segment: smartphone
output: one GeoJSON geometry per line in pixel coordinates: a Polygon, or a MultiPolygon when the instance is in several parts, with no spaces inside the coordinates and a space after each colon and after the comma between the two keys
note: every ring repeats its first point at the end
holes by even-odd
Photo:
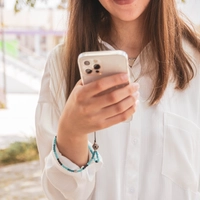
{"type": "MultiPolygon", "coordinates": [[[[127,73],[129,78],[129,82],[125,84],[121,85],[118,85],[103,92],[100,95],[107,93],[125,86],[129,84],[130,82],[130,77],[128,60],[128,56],[124,51],[120,50],[111,50],[107,51],[97,51],[85,52],[81,53],[78,57],[78,63],[81,79],[83,84],[87,84],[91,82],[102,78],[108,76],[120,73],[127,73]]],[[[130,120],[126,120],[126,122],[128,122],[132,119],[128,119],[130,120]]]]}
{"type": "Polygon", "coordinates": [[[78,57],[78,63],[80,74],[82,81],[83,84],[86,84],[104,77],[112,75],[119,73],[127,73],[129,76],[129,71],[128,58],[127,54],[123,51],[119,50],[111,50],[109,51],[94,51],[81,53],[78,57]]]}

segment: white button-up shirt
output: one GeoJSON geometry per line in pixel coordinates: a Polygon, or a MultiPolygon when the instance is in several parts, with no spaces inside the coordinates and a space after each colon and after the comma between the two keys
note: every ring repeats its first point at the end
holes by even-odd
{"type": "MultiPolygon", "coordinates": [[[[58,163],[52,150],[53,139],[57,132],[58,121],[65,104],[65,81],[61,82],[61,78],[60,74],[62,66],[61,53],[63,49],[62,45],[56,47],[51,53],[47,62],[42,82],[42,85],[36,113],[36,119],[37,141],[40,154],[41,165],[43,170],[42,177],[42,183],[46,196],[52,200],[119,200],[200,200],[200,54],[190,45],[184,41],[184,49],[190,55],[196,70],[195,76],[185,90],[176,90],[173,82],[169,81],[167,88],[162,98],[158,104],[149,107],[148,97],[151,93],[153,85],[153,69],[148,59],[142,61],[140,55],[130,69],[130,73],[133,79],[140,77],[137,82],[140,84],[140,103],[130,123],[121,123],[97,132],[97,142],[100,147],[98,151],[100,155],[101,159],[99,163],[93,163],[80,173],[73,173],[66,170],[58,163]],[[149,68],[148,73],[142,72],[149,68]]],[[[79,168],[68,159],[58,153],[61,161],[69,168],[74,169],[79,168]]],[[[106,49],[113,49],[109,44],[102,42],[106,49]]],[[[89,134],[89,141],[93,143],[93,135],[89,134]]]]}

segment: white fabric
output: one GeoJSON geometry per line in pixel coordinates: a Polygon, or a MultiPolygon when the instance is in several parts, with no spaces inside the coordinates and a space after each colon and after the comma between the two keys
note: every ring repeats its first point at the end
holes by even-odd
{"type": "MultiPolygon", "coordinates": [[[[59,57],[63,47],[62,45],[55,48],[50,55],[46,65],[40,96],[36,112],[37,143],[39,148],[41,164],[43,170],[42,179],[42,183],[46,196],[52,200],[118,200],[200,200],[200,54],[192,47],[187,42],[183,46],[192,59],[197,71],[196,75],[190,83],[188,88],[182,91],[174,89],[174,84],[170,82],[161,101],[156,105],[152,106],[148,106],[148,98],[152,87],[152,80],[151,73],[145,73],[138,80],[140,87],[140,104],[130,123],[121,123],[97,132],[97,143],[100,145],[99,152],[103,159],[100,163],[93,163],[80,173],[72,173],[65,170],[58,164],[52,151],[52,143],[57,131],[58,121],[65,103],[65,84],[59,91],[60,81],[61,58],[59,57]]],[[[145,67],[150,66],[148,60],[142,63],[138,57],[132,68],[132,75],[137,77],[145,67]]],[[[66,158],[60,155],[62,162],[67,166],[73,169],[77,169],[76,165],[66,158]]],[[[105,49],[112,49],[112,47],[104,42],[105,49]]],[[[89,139],[92,143],[93,135],[89,135],[89,139]]]]}

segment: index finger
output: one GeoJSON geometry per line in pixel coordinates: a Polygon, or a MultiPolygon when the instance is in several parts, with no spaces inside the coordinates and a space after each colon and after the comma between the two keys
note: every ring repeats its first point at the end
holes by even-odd
{"type": "Polygon", "coordinates": [[[92,82],[85,85],[84,86],[85,93],[90,96],[94,96],[104,91],[116,86],[124,84],[129,83],[128,74],[126,73],[119,73],[121,74],[117,74],[105,77],[98,80],[92,82]]]}

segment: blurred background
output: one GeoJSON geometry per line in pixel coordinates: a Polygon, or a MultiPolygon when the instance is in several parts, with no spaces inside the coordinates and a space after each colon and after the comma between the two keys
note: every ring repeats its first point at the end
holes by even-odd
{"type": "Polygon", "coordinates": [[[48,54],[57,44],[62,42],[66,31],[67,17],[66,4],[66,0],[50,0],[46,1],[42,0],[0,0],[0,91],[0,199],[45,199],[41,188],[40,181],[41,173],[39,167],[38,155],[35,138],[34,116],[40,88],[40,84],[48,54]]]}
{"type": "MultiPolygon", "coordinates": [[[[62,42],[66,32],[67,26],[67,0],[0,0],[0,199],[21,199],[45,199],[40,184],[40,173],[37,148],[35,140],[34,115],[40,88],[40,84],[44,69],[46,60],[49,53],[57,44],[62,42]]],[[[200,14],[198,8],[200,8],[200,0],[186,0],[185,2],[177,0],[178,7],[195,25],[198,31],[200,30],[200,14]]]]}

